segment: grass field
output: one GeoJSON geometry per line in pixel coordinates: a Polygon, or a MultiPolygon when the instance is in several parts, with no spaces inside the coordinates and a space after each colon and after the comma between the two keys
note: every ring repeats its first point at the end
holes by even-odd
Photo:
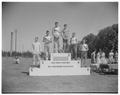
{"type": "MultiPolygon", "coordinates": [[[[12,58],[2,58],[2,92],[5,93],[10,93],[23,92],[21,93],[30,92],[57,92],[55,93],[64,92],[73,92],[78,93],[85,92],[110,92],[114,93],[118,92],[118,75],[100,75],[96,73],[92,73],[91,75],[70,76],[43,76],[33,77],[28,75],[28,70],[31,63],[32,65],[32,59],[28,58],[22,58],[20,64],[16,64],[14,63],[12,58]]],[[[90,60],[88,60],[87,65],[89,65],[90,64],[90,60]]]]}

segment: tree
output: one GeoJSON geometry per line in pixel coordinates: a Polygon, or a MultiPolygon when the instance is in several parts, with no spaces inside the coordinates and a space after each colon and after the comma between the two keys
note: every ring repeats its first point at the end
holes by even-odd
{"type": "Polygon", "coordinates": [[[118,51],[118,24],[115,24],[113,25],[100,30],[98,34],[97,35],[91,34],[89,34],[82,39],[82,40],[86,39],[87,41],[87,42],[89,49],[88,53],[88,57],[90,57],[91,53],[96,49],[97,50],[101,49],[106,53],[106,57],[108,57],[108,55],[111,49],[114,49],[114,51],[118,51]]]}

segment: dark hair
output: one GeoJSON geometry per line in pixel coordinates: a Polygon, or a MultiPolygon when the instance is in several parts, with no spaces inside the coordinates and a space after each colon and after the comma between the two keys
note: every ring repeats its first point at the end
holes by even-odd
{"type": "Polygon", "coordinates": [[[55,22],[55,24],[58,24],[58,22],[55,22]]]}
{"type": "Polygon", "coordinates": [[[47,29],[46,33],[50,32],[48,31],[47,29]]]}
{"type": "Polygon", "coordinates": [[[64,24],[64,26],[67,26],[67,24],[64,24]]]}
{"type": "Polygon", "coordinates": [[[35,39],[38,39],[38,36],[36,36],[35,39]]]}
{"type": "Polygon", "coordinates": [[[75,32],[71,33],[74,34],[75,34],[75,32]]]}

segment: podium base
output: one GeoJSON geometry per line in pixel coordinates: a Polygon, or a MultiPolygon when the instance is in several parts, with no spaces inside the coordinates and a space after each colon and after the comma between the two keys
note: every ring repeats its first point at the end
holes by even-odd
{"type": "Polygon", "coordinates": [[[53,61],[55,62],[51,61],[43,61],[40,66],[41,67],[30,67],[29,70],[29,75],[32,76],[59,76],[74,75],[90,75],[90,67],[81,67],[81,61],[69,61],[61,62],[63,61],[59,62],[57,62],[53,61]]]}

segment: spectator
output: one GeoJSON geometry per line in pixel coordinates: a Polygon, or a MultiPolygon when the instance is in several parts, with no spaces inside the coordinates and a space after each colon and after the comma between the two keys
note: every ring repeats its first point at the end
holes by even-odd
{"type": "Polygon", "coordinates": [[[20,60],[18,56],[15,57],[15,62],[16,64],[20,64],[20,60]]]}
{"type": "Polygon", "coordinates": [[[118,52],[116,50],[115,54],[114,59],[115,57],[115,63],[118,63],[118,52]]]}
{"type": "Polygon", "coordinates": [[[70,48],[72,59],[75,59],[76,61],[77,57],[77,38],[75,37],[75,33],[72,33],[72,36],[70,40],[70,45],[71,43],[70,48]]]}
{"type": "Polygon", "coordinates": [[[101,57],[101,63],[99,67],[99,69],[101,72],[105,72],[107,70],[108,72],[109,68],[109,67],[107,63],[108,63],[105,56],[105,54],[102,50],[101,57]]]}
{"type": "Polygon", "coordinates": [[[109,54],[109,64],[113,64],[114,62],[114,56],[113,58],[114,54],[113,50],[111,50],[109,54]]]}
{"type": "Polygon", "coordinates": [[[96,63],[96,49],[91,55],[91,63],[94,63],[92,64],[96,63]]]}
{"type": "Polygon", "coordinates": [[[100,48],[97,54],[97,57],[96,62],[97,68],[98,70],[100,63],[101,65],[101,54],[102,52],[100,48]]]}
{"type": "Polygon", "coordinates": [[[83,42],[81,46],[81,64],[84,65],[86,64],[87,56],[87,52],[89,49],[87,43],[86,45],[86,40],[83,40],[83,42]]]}

